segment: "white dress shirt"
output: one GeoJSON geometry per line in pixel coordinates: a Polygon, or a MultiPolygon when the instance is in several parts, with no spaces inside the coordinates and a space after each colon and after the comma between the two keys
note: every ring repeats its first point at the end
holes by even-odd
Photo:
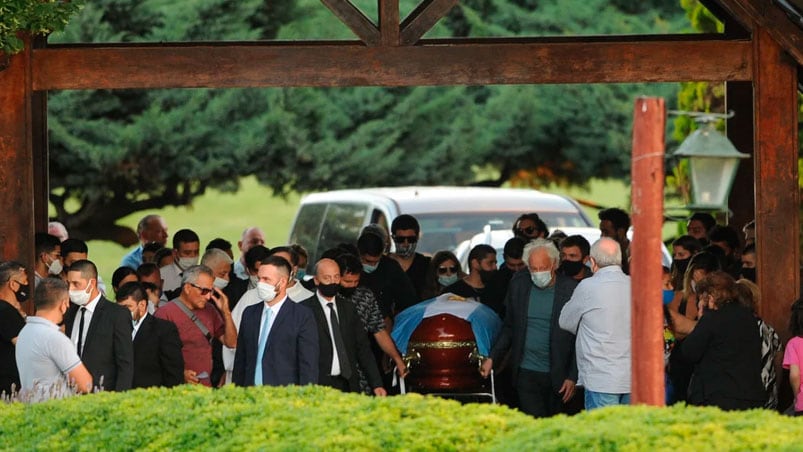
{"type": "MultiPolygon", "coordinates": [[[[101,297],[99,293],[97,296],[83,307],[86,309],[83,316],[84,318],[84,326],[81,339],[82,348],[84,348],[86,344],[87,333],[89,329],[94,312],[101,297]]],[[[77,348],[80,323],[81,319],[81,308],[79,305],[79,308],[76,312],[71,333],[71,340],[77,348]]],[[[82,353],[82,350],[77,350],[79,357],[82,353]]]]}
{"type": "Polygon", "coordinates": [[[133,324],[132,339],[133,340],[136,336],[137,332],[143,321],[149,314],[146,309],[145,314],[137,321],[133,324]]]}
{"type": "MultiPolygon", "coordinates": [[[[330,375],[335,376],[339,376],[341,373],[340,363],[331,326],[331,310],[327,305],[332,302],[334,311],[337,315],[337,306],[335,302],[336,298],[334,296],[331,300],[327,300],[318,292],[316,292],[317,298],[324,312],[327,322],[327,328],[332,345],[333,355],[332,365],[330,375]]],[[[338,315],[338,324],[339,322],[339,313],[338,315]]]]}

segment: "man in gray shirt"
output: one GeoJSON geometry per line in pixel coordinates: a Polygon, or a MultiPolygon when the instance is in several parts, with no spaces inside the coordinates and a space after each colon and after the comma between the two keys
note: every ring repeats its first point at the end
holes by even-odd
{"type": "Polygon", "coordinates": [[[36,288],[34,294],[34,303],[37,315],[28,317],[25,325],[18,336],[15,356],[20,375],[21,385],[21,396],[23,400],[40,401],[50,398],[59,398],[73,392],[86,393],[92,389],[92,377],[81,361],[70,339],[59,330],[58,324],[62,323],[64,315],[69,306],[68,286],[63,280],[52,278],[44,278],[36,288]]]}
{"type": "Polygon", "coordinates": [[[602,238],[592,245],[590,254],[594,275],[580,282],[568,303],[563,307],[559,320],[560,327],[576,335],[576,350],[579,375],[578,385],[585,386],[585,408],[588,410],[604,406],[630,403],[631,373],[631,279],[621,270],[622,255],[620,246],[614,239],[602,238]]]}

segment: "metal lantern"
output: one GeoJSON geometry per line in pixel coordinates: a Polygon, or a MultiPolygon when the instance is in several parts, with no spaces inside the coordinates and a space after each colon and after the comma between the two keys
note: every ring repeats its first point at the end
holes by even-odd
{"type": "Polygon", "coordinates": [[[740,153],[727,138],[715,129],[713,122],[708,120],[699,128],[686,138],[673,155],[689,159],[692,203],[688,208],[695,210],[727,210],[728,198],[738,167],[740,159],[748,158],[750,154],[740,153]]]}

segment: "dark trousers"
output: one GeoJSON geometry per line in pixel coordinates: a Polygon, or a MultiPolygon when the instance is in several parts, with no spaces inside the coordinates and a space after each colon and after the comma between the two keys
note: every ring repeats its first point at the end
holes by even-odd
{"type": "Polygon", "coordinates": [[[322,381],[318,383],[323,386],[328,386],[341,391],[346,392],[350,392],[350,386],[348,380],[340,376],[325,376],[322,381]]]}
{"type": "Polygon", "coordinates": [[[561,402],[559,395],[553,389],[549,372],[538,372],[520,368],[518,374],[516,385],[516,391],[518,398],[519,409],[523,412],[535,417],[545,417],[557,414],[560,410],[561,402]]]}

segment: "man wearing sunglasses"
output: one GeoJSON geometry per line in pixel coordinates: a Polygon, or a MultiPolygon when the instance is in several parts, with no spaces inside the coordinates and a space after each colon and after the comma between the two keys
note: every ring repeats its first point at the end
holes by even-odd
{"type": "Polygon", "coordinates": [[[421,300],[426,282],[427,270],[430,264],[430,258],[421,254],[416,252],[417,243],[420,237],[420,226],[417,220],[412,215],[403,214],[395,218],[391,226],[391,232],[395,247],[395,252],[390,254],[390,257],[397,261],[410,279],[416,292],[417,300],[421,300]]]}
{"type": "Polygon", "coordinates": [[[187,383],[201,384],[212,387],[211,375],[212,371],[212,342],[216,339],[229,348],[236,348],[237,332],[232,319],[227,297],[214,283],[215,277],[211,269],[204,265],[196,265],[188,268],[183,271],[179,296],[156,311],[155,317],[171,321],[176,325],[182,342],[182,353],[185,363],[184,378],[187,383]]]}

